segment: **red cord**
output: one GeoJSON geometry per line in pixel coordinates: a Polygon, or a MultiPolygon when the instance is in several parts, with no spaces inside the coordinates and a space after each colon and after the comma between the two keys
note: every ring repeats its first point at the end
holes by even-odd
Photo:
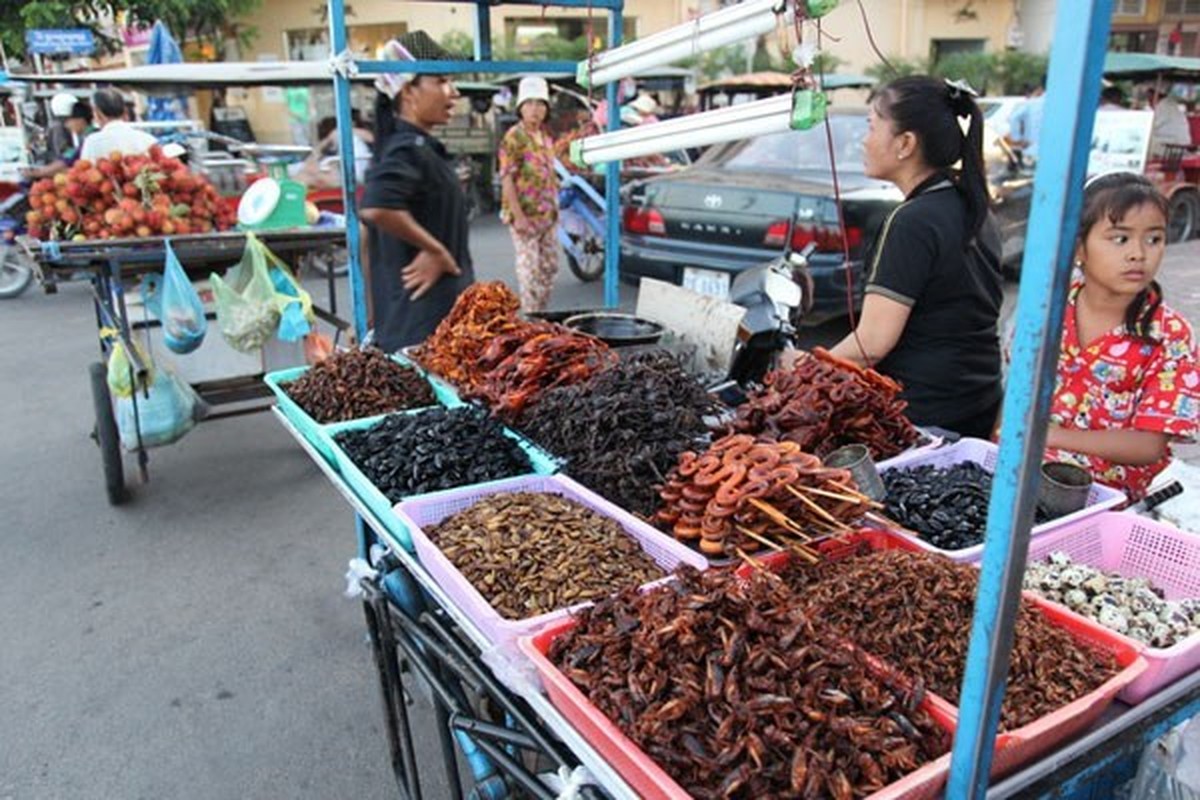
{"type": "MultiPolygon", "coordinates": [[[[873,363],[862,342],[857,329],[857,317],[854,306],[854,287],[853,272],[851,268],[848,235],[841,195],[830,116],[826,112],[824,123],[829,160],[843,253],[843,266],[845,274],[847,309],[853,338],[865,365],[869,368],[873,367],[873,363]]],[[[821,50],[821,22],[819,17],[816,21],[818,36],[818,50],[821,50]]],[[[823,89],[823,73],[820,73],[820,82],[823,89]]]]}

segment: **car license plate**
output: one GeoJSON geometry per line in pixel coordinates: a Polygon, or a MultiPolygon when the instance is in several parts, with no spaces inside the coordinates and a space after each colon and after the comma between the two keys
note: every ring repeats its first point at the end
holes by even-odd
{"type": "Polygon", "coordinates": [[[704,295],[715,297],[723,300],[728,298],[730,289],[731,277],[730,273],[715,270],[711,270],[689,267],[685,267],[683,274],[683,287],[704,295]]]}

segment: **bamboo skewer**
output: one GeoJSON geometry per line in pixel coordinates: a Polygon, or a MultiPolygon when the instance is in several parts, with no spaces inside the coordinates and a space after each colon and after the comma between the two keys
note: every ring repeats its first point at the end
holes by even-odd
{"type": "Polygon", "coordinates": [[[734,525],[735,529],[744,534],[777,552],[781,552],[788,551],[800,556],[811,564],[819,563],[820,555],[804,545],[795,545],[783,546],[766,538],[743,526],[739,525],[734,525]]]}
{"type": "Polygon", "coordinates": [[[866,505],[872,508],[883,508],[883,505],[858,492],[843,494],[801,485],[802,486],[788,487],[790,489],[797,489],[801,491],[832,499],[856,504],[857,505],[866,505]]]}
{"type": "Polygon", "coordinates": [[[754,540],[778,552],[782,552],[784,548],[778,544],[758,534],[745,526],[739,525],[734,525],[735,529],[754,540]]]}
{"type": "Polygon", "coordinates": [[[812,500],[791,486],[784,486],[789,492],[830,524],[837,528],[848,532],[854,530],[843,524],[812,500]]]}
{"type": "Polygon", "coordinates": [[[752,497],[747,499],[753,506],[764,513],[774,522],[787,530],[791,531],[802,537],[807,538],[807,533],[801,526],[773,506],[757,498],[752,497]]]}

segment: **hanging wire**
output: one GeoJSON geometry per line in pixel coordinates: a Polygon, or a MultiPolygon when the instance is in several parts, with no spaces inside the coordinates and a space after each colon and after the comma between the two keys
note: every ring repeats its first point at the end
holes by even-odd
{"type": "Polygon", "coordinates": [[[868,41],[876,56],[891,74],[895,75],[897,71],[895,67],[882,52],[876,43],[867,13],[863,4],[862,0],[857,0],[857,4],[860,12],[868,41]]]}
{"type": "MultiPolygon", "coordinates": [[[[848,232],[845,217],[836,158],[836,151],[830,116],[827,112],[824,116],[824,124],[835,206],[842,248],[846,290],[846,303],[852,336],[865,365],[869,368],[873,366],[873,361],[865,349],[857,329],[858,320],[854,305],[854,281],[849,249],[848,232]]],[[[803,87],[814,88],[819,91],[824,91],[824,69],[819,63],[817,81],[813,78],[811,66],[798,64],[793,76],[793,96],[803,87]]],[[[793,21],[798,49],[803,41],[803,25],[806,15],[801,5],[801,0],[797,0],[793,21]]],[[[820,17],[814,20],[817,33],[817,53],[823,52],[824,34],[820,17]]]]}

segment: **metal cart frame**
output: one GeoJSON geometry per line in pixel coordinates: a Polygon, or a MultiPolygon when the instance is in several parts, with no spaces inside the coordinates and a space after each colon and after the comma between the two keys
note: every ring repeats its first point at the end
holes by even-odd
{"type": "MultiPolygon", "coordinates": [[[[105,487],[109,503],[116,505],[128,499],[122,450],[107,380],[106,362],[117,339],[130,357],[131,385],[143,386],[150,369],[133,346],[135,332],[161,327],[157,319],[132,319],[126,302],[127,283],[149,273],[162,271],[166,249],[162,239],[124,239],[65,243],[26,241],[22,243],[37,264],[45,292],[54,294],[59,283],[68,282],[85,272],[91,284],[101,359],[87,366],[95,419],[92,436],[100,449],[105,487]],[[102,334],[104,330],[115,331],[112,337],[102,334]]],[[[266,410],[271,404],[262,402],[271,396],[259,372],[191,384],[191,388],[213,410],[202,419],[208,421],[266,410]]],[[[223,271],[240,260],[247,238],[245,234],[232,232],[171,237],[172,245],[191,278],[207,278],[212,271],[223,271]]],[[[259,238],[295,270],[299,257],[317,248],[332,246],[344,240],[342,229],[261,232],[259,238]]],[[[142,442],[138,402],[142,391],[134,393],[132,400],[138,446],[133,450],[142,482],[148,481],[148,452],[142,442]]],[[[314,308],[314,314],[340,332],[350,325],[336,317],[336,287],[332,273],[327,276],[331,311],[314,308]]],[[[211,311],[205,317],[215,319],[211,311]]]]}

